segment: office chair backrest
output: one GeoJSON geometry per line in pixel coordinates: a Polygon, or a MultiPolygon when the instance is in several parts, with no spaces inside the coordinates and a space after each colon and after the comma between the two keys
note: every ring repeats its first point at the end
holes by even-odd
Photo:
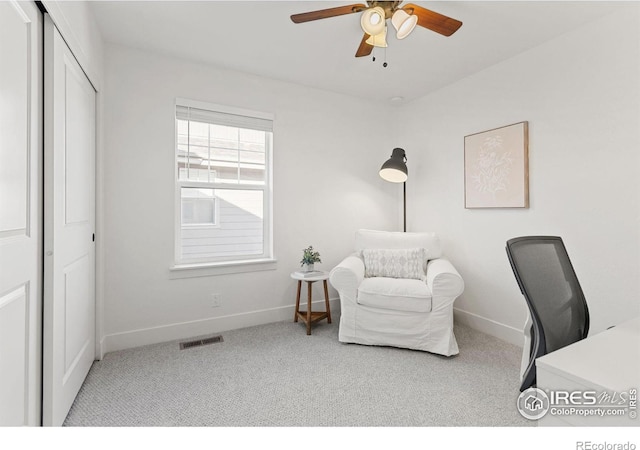
{"type": "Polygon", "coordinates": [[[521,391],[535,384],[535,358],[554,351],[585,338],[589,328],[589,311],[583,293],[561,237],[541,236],[528,236],[507,240],[507,252],[515,277],[527,303],[532,318],[532,342],[529,366],[525,374],[521,391]]]}

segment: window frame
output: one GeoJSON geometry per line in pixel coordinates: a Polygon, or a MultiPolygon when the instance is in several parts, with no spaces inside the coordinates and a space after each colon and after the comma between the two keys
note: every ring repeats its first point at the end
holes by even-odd
{"type": "MultiPolygon", "coordinates": [[[[180,180],[178,164],[178,128],[177,111],[178,107],[194,108],[211,112],[268,120],[274,123],[274,114],[181,98],[176,98],[174,106],[174,148],[173,161],[174,183],[174,263],[170,270],[200,269],[212,267],[234,267],[233,273],[242,271],[242,266],[246,264],[247,270],[255,270],[256,266],[266,262],[266,270],[273,268],[275,261],[273,253],[273,224],[272,220],[273,200],[273,131],[267,133],[267,140],[265,144],[265,181],[263,185],[252,183],[223,183],[180,180]],[[182,258],[182,213],[181,188],[201,188],[227,190],[254,190],[263,192],[263,253],[255,255],[243,255],[234,257],[204,258],[182,258]]],[[[219,228],[219,211],[216,211],[216,225],[204,225],[203,228],[219,228]]],[[[190,229],[202,227],[198,225],[187,225],[190,229]]],[[[216,209],[220,206],[216,196],[216,209]]]]}

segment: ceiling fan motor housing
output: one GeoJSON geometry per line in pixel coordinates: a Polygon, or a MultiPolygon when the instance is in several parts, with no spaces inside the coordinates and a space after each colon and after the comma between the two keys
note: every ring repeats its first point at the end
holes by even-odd
{"type": "Polygon", "coordinates": [[[385,14],[385,20],[391,18],[393,14],[398,8],[402,1],[367,1],[368,6],[371,8],[376,7],[380,7],[384,10],[385,14]]]}

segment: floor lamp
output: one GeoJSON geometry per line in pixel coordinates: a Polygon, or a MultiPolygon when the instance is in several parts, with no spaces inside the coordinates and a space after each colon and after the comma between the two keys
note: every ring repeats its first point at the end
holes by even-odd
{"type": "Polygon", "coordinates": [[[406,181],[408,178],[408,169],[406,163],[407,160],[405,151],[401,148],[394,148],[391,157],[382,166],[379,172],[380,177],[389,182],[398,183],[403,183],[403,216],[404,224],[403,231],[406,232],[406,181]]]}

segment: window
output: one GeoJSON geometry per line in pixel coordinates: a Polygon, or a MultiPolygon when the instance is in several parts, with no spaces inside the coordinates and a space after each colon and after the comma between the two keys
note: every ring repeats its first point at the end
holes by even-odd
{"type": "Polygon", "coordinates": [[[270,115],[186,100],[176,100],[176,264],[204,264],[263,260],[272,258],[271,241],[271,164],[273,119],[270,115]]]}
{"type": "Polygon", "coordinates": [[[216,209],[217,202],[213,189],[202,189],[185,187],[181,189],[181,203],[182,227],[202,225],[203,226],[215,226],[219,213],[216,209]]]}

